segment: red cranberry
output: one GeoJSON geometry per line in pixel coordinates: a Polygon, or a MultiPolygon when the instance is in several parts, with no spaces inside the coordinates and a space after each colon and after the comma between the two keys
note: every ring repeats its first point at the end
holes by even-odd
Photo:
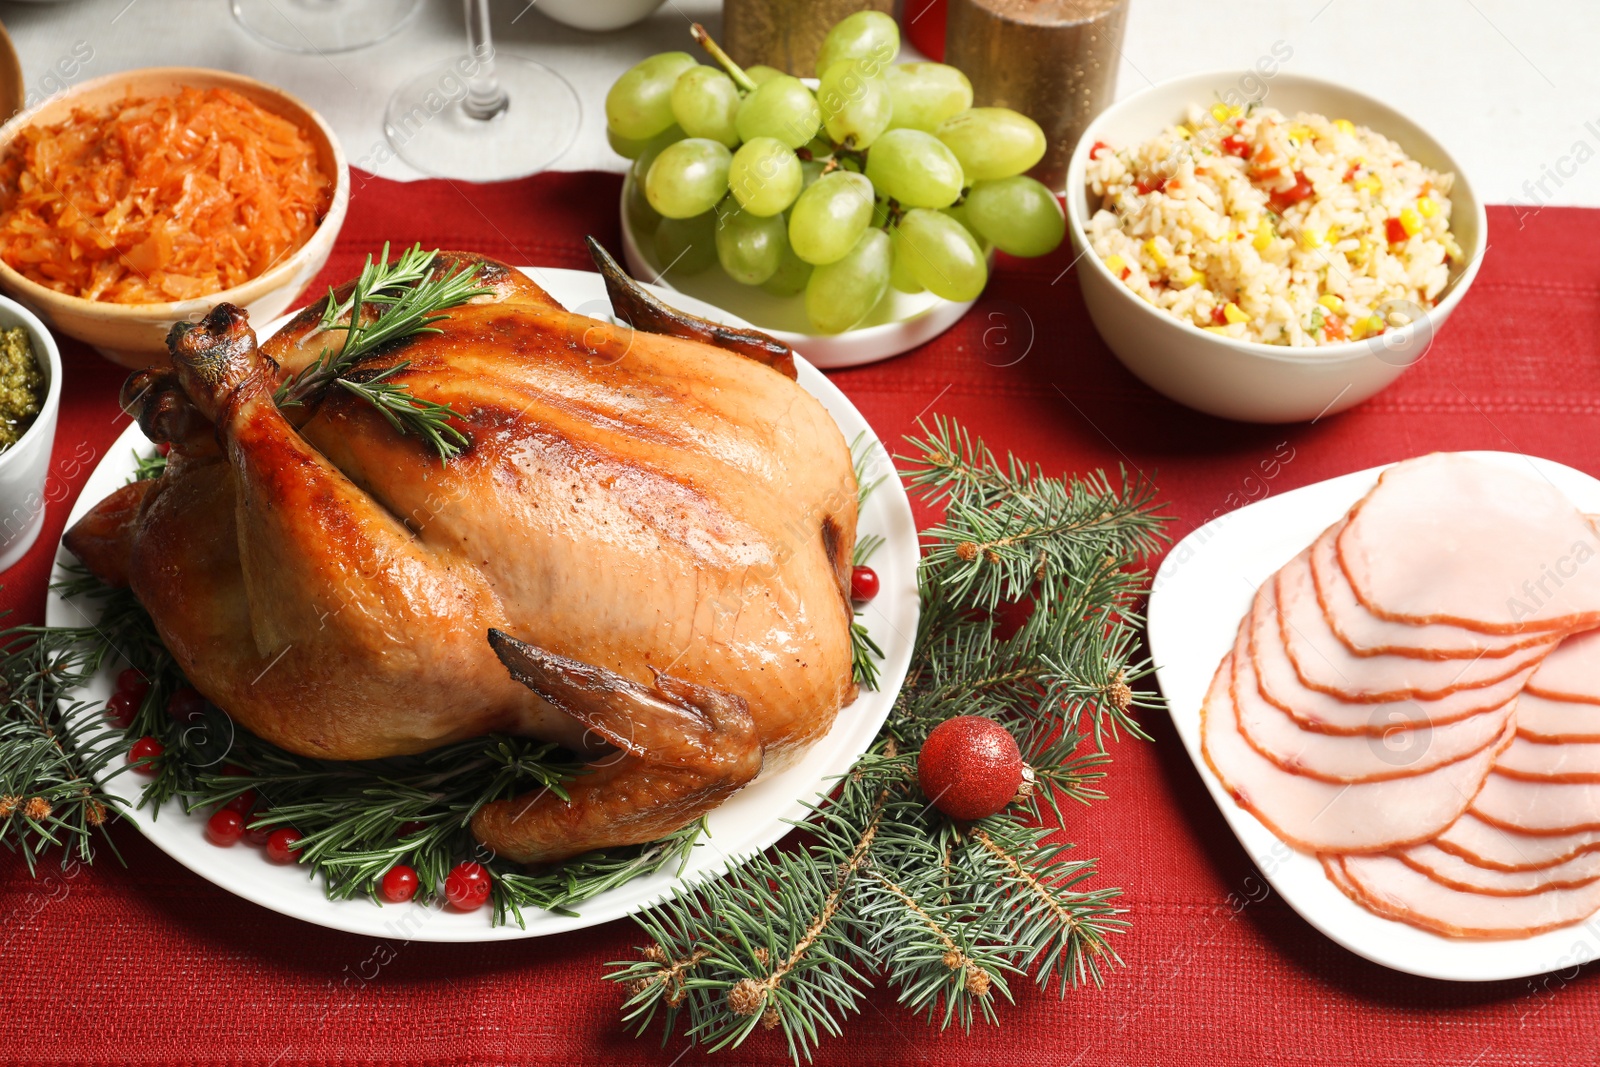
{"type": "Polygon", "coordinates": [[[137,702],[141,703],[151,687],[150,682],[140,671],[135,668],[130,667],[119,672],[115,684],[115,691],[120,694],[128,694],[137,702]]]}
{"type": "Polygon", "coordinates": [[[450,904],[462,911],[471,911],[480,907],[489,899],[492,882],[490,872],[480,864],[465,860],[453,868],[445,880],[445,895],[450,904]]]}
{"type": "Polygon", "coordinates": [[[871,567],[860,565],[853,567],[851,577],[851,596],[853,601],[870,601],[878,595],[880,588],[880,580],[876,573],[871,567]]]}
{"type": "Polygon", "coordinates": [[[113,694],[107,702],[107,714],[112,723],[118,727],[126,729],[131,725],[139,709],[141,701],[128,693],[119,691],[113,694]]]}
{"type": "Polygon", "coordinates": [[[191,723],[203,717],[206,703],[204,697],[191,687],[183,687],[174,692],[168,701],[167,710],[172,718],[181,723],[191,723]]]}
{"type": "Polygon", "coordinates": [[[258,797],[254,789],[248,789],[222,806],[226,809],[234,811],[242,816],[247,816],[255,805],[258,797]]]}
{"type": "Polygon", "coordinates": [[[266,857],[272,862],[279,864],[289,864],[297,861],[298,855],[293,846],[302,839],[303,835],[295,829],[285,827],[272,831],[268,837],[265,848],[266,857]]]}
{"type": "Polygon", "coordinates": [[[243,819],[237,812],[224,808],[212,814],[207,823],[206,836],[211,843],[219,847],[230,847],[238,842],[243,834],[243,819]]]}
{"type": "Polygon", "coordinates": [[[156,774],[156,768],[149,762],[159,759],[165,752],[164,746],[154,737],[147,736],[139,739],[132,744],[127,757],[130,764],[135,764],[135,770],[142,774],[151,775],[156,774]]]}
{"type": "Polygon", "coordinates": [[[418,878],[414,870],[409,865],[399,864],[387,871],[381,881],[380,892],[384,899],[392,903],[403,903],[412,899],[418,888],[418,878]]]}

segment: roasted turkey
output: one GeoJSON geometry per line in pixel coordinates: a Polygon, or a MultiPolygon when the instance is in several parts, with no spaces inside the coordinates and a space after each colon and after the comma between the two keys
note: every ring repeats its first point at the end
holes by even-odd
{"type": "Polygon", "coordinates": [[[245,728],[297,754],[354,761],[419,752],[475,735],[501,731],[561,742],[593,761],[564,800],[547,792],[490,803],[475,815],[473,833],[500,854],[524,862],[552,861],[602,847],[653,840],[702,815],[761,773],[784,766],[826,731],[853,695],[848,582],[858,503],[849,447],[823,406],[796,384],[789,351],[763,335],[723,328],[672,311],[636,287],[593,245],[618,312],[634,329],[568,312],[522,274],[486,257],[441,253],[433,271],[468,265],[491,293],[450,311],[437,330],[379,348],[356,371],[369,376],[409,360],[393,378],[418,397],[450,405],[470,444],[446,462],[421,437],[400,433],[366,402],[337,387],[309,406],[279,409],[274,389],[344,334],[319,328],[320,302],[259,347],[242,310],[223,303],[200,322],[173,328],[170,368],[137,373],[123,397],[149,437],[172,446],[164,474],[113,492],[69,531],[65,544],[102,580],[131,587],[191,684],[245,728]]]}

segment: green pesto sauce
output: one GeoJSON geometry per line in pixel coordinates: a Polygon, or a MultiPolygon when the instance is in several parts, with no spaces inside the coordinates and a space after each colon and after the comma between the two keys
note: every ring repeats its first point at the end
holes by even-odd
{"type": "Polygon", "coordinates": [[[39,413],[45,391],[45,382],[32,349],[27,330],[20,326],[0,331],[0,450],[15,445],[39,413]]]}

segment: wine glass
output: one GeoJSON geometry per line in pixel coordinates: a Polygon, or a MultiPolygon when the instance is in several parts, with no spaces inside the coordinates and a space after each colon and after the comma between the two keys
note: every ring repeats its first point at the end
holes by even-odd
{"type": "Polygon", "coordinates": [[[407,24],[421,8],[423,0],[229,0],[233,16],[248,33],[267,44],[291,52],[324,54],[344,52],[365,47],[392,36],[407,24]]]}
{"type": "Polygon", "coordinates": [[[572,86],[552,69],[527,58],[496,53],[492,39],[488,0],[464,0],[469,52],[425,71],[404,83],[388,102],[384,133],[401,159],[426,174],[473,181],[495,181],[525,176],[543,170],[556,161],[574,142],[581,119],[581,104],[572,86]]]}

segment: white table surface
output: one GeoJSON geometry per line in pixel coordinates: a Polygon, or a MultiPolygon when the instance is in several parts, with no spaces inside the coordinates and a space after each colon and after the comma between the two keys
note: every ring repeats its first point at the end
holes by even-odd
{"type": "MultiPolygon", "coordinates": [[[[1600,205],[1600,66],[1592,56],[1600,37],[1600,4],[1575,0],[1133,0],[1117,92],[1124,96],[1152,82],[1205,69],[1250,66],[1279,42],[1293,52],[1283,68],[1337,80],[1388,101],[1435,133],[1462,162],[1486,200],[1532,207],[1547,204],[1600,205]]],[[[293,55],[261,45],[233,23],[226,0],[64,0],[58,3],[0,3],[0,16],[17,45],[30,92],[38,92],[59,59],[93,49],[78,79],[135,67],[171,64],[221,66],[287,87],[325,115],[340,135],[352,164],[397,179],[417,176],[388,152],[381,126],[387,97],[408,74],[465,49],[460,0],[428,0],[421,14],[399,35],[368,49],[326,57],[293,55]]],[[[646,22],[602,36],[569,29],[541,16],[537,0],[494,0],[497,46],[537,58],[562,72],[576,86],[586,113],[577,143],[557,165],[563,169],[622,169],[624,162],[605,145],[601,102],[612,79],[641,57],[667,49],[693,50],[687,32],[691,18],[720,26],[718,0],[671,0],[646,22]]]]}

